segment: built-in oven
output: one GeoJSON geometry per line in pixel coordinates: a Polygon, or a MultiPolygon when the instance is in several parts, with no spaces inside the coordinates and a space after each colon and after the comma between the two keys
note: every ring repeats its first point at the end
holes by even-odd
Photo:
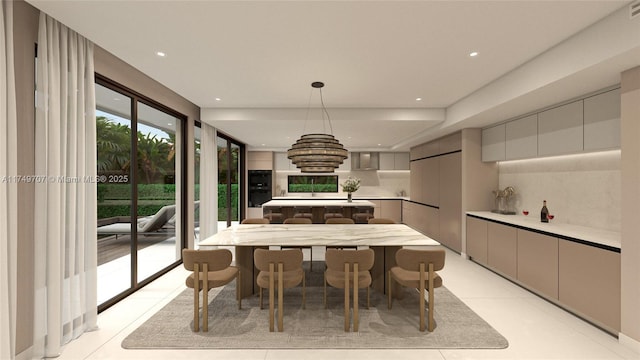
{"type": "Polygon", "coordinates": [[[261,207],[262,204],[272,199],[272,170],[248,170],[248,207],[261,207]]]}

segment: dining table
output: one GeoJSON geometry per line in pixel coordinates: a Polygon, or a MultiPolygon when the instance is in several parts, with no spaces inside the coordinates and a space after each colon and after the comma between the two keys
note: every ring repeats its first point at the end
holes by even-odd
{"type": "Polygon", "coordinates": [[[217,233],[200,241],[198,246],[203,249],[219,246],[235,246],[235,264],[240,270],[243,275],[240,283],[243,298],[256,293],[257,287],[255,280],[258,272],[254,266],[253,257],[253,251],[257,248],[264,248],[277,249],[283,247],[306,247],[310,246],[371,248],[375,253],[374,264],[371,273],[373,281],[372,288],[385,294],[388,269],[396,265],[395,254],[399,248],[410,246],[428,247],[441,245],[440,243],[408,226],[403,224],[237,224],[221,230],[217,233]],[[254,274],[248,277],[244,274],[254,274]]]}

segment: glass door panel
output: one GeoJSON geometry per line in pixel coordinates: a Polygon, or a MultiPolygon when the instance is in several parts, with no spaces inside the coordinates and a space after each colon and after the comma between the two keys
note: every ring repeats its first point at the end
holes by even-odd
{"type": "Polygon", "coordinates": [[[180,259],[179,252],[181,245],[178,234],[176,230],[179,225],[178,196],[179,192],[176,185],[177,176],[180,172],[177,166],[177,159],[180,155],[175,140],[180,137],[177,131],[181,120],[138,101],[137,154],[137,232],[136,236],[138,256],[137,281],[139,282],[167,267],[180,259]]]}
{"type": "Polygon", "coordinates": [[[194,196],[195,203],[194,210],[194,227],[195,245],[197,245],[199,241],[200,208],[200,171],[201,137],[201,128],[198,123],[194,128],[194,196]]]}
{"type": "Polygon", "coordinates": [[[124,95],[100,85],[96,85],[96,107],[97,173],[98,177],[97,192],[98,244],[98,303],[101,304],[131,287],[131,255],[132,239],[131,235],[132,183],[130,174],[132,121],[131,111],[132,99],[124,95]]]}
{"type": "Polygon", "coordinates": [[[217,138],[218,160],[218,230],[222,230],[230,225],[230,196],[228,190],[230,182],[229,161],[229,154],[228,143],[226,139],[219,137],[217,138]]]}
{"type": "Polygon", "coordinates": [[[230,201],[231,203],[231,225],[238,223],[240,218],[240,197],[241,189],[240,185],[241,171],[240,166],[241,154],[241,150],[240,146],[232,142],[230,148],[231,151],[229,171],[230,171],[230,185],[231,189],[230,193],[231,197],[230,201]]]}

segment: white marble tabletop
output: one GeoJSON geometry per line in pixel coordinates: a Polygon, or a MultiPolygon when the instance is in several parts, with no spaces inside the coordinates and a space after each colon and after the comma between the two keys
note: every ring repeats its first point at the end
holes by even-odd
{"type": "Polygon", "coordinates": [[[467,214],[491,220],[495,220],[501,222],[534,230],[537,230],[560,236],[581,240],[596,244],[604,245],[619,249],[621,248],[621,234],[617,232],[564,223],[552,220],[548,223],[544,223],[540,222],[538,214],[531,214],[527,216],[521,215],[505,215],[494,213],[487,211],[469,211],[467,214]]]}
{"type": "Polygon", "coordinates": [[[200,241],[199,246],[289,246],[293,245],[306,246],[314,245],[319,246],[411,246],[440,245],[438,242],[403,224],[314,224],[310,225],[302,224],[276,224],[256,225],[244,224],[234,226],[224,229],[212,236],[200,241]]]}
{"type": "Polygon", "coordinates": [[[348,202],[346,199],[342,200],[320,199],[311,199],[307,200],[305,199],[287,200],[281,199],[283,200],[272,200],[267,202],[262,205],[264,207],[272,206],[283,207],[306,206],[318,207],[331,206],[354,207],[361,206],[376,207],[375,203],[365,200],[353,200],[352,202],[348,202]]]}

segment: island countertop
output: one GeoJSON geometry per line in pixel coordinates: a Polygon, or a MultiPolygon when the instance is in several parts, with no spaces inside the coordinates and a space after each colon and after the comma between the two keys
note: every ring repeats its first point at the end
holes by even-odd
{"type": "Polygon", "coordinates": [[[262,207],[292,207],[299,206],[322,207],[328,206],[351,207],[358,207],[362,206],[367,207],[376,207],[376,204],[370,201],[364,200],[354,200],[349,203],[346,199],[342,200],[328,199],[320,199],[316,198],[310,199],[301,199],[299,198],[294,200],[287,200],[283,199],[271,200],[263,204],[262,207]]]}

